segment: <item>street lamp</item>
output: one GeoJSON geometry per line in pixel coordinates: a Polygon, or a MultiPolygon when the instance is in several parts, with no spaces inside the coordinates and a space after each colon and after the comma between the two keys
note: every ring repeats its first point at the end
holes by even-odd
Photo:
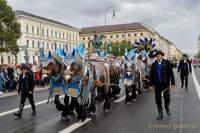
{"type": "Polygon", "coordinates": [[[112,18],[113,17],[115,17],[115,9],[112,5],[111,7],[107,7],[105,10],[105,25],[106,27],[107,19],[107,13],[111,8],[113,12],[112,18]]]}
{"type": "MultiPolygon", "coordinates": [[[[112,17],[115,17],[115,8],[112,6],[108,7],[105,9],[105,27],[106,29],[107,19],[107,12],[111,9],[113,12],[112,17]]],[[[106,44],[106,54],[107,52],[107,42],[106,44]]]]}

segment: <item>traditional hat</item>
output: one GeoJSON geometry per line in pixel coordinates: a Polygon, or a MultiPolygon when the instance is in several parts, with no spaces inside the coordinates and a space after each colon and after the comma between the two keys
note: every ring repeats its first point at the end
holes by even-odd
{"type": "Polygon", "coordinates": [[[160,55],[164,56],[164,54],[161,50],[157,50],[156,54],[157,55],[155,56],[160,55]]]}

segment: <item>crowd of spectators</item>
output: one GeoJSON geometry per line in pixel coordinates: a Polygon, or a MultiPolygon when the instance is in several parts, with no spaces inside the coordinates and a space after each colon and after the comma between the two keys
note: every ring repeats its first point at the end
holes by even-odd
{"type": "MultiPolygon", "coordinates": [[[[13,92],[17,91],[18,87],[18,84],[19,76],[21,73],[21,65],[7,64],[3,64],[5,65],[0,65],[0,95],[1,95],[8,92],[13,92]]],[[[30,64],[28,65],[30,72],[33,74],[34,78],[36,87],[37,86],[44,86],[46,82],[46,78],[45,81],[44,81],[42,77],[42,70],[40,66],[41,65],[35,64],[30,64]]]]}

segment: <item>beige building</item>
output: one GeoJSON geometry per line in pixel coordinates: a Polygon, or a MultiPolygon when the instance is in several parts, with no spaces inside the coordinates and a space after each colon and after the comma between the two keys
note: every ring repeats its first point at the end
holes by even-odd
{"type": "Polygon", "coordinates": [[[170,57],[175,56],[173,51],[174,51],[173,47],[177,48],[175,46],[175,45],[163,37],[156,31],[152,28],[140,23],[130,23],[128,24],[110,25],[103,26],[89,27],[82,28],[80,34],[80,39],[88,48],[88,43],[93,37],[95,33],[102,34],[104,34],[105,37],[104,42],[119,42],[123,40],[129,41],[132,45],[134,43],[141,38],[147,37],[154,38],[156,41],[157,47],[165,53],[165,57],[168,58],[172,58],[170,57]]]}
{"type": "Polygon", "coordinates": [[[25,58],[24,58],[27,53],[28,57],[28,61],[29,63],[38,62],[39,60],[39,49],[43,47],[45,52],[51,51],[52,53],[58,48],[64,48],[67,50],[69,50],[79,43],[79,29],[76,28],[66,24],[49,19],[45,18],[35,15],[21,11],[16,11],[16,14],[17,20],[21,25],[21,31],[22,35],[21,35],[20,39],[18,39],[17,43],[20,49],[20,50],[17,56],[15,57],[9,54],[5,54],[3,55],[4,59],[4,63],[8,64],[13,63],[24,63],[26,62],[25,58]]]}

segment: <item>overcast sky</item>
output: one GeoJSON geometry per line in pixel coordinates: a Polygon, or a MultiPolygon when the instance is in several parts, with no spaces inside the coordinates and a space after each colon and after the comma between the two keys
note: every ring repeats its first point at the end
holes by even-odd
{"type": "Polygon", "coordinates": [[[7,0],[14,10],[20,10],[52,19],[74,26],[78,28],[90,26],[104,25],[104,12],[105,8],[111,6],[115,6],[116,14],[115,18],[112,18],[112,11],[109,12],[107,18],[107,24],[114,24],[125,23],[140,22],[152,27],[156,30],[163,36],[174,43],[178,48],[185,52],[194,53],[197,51],[197,40],[200,33],[200,0],[7,0]]]}

